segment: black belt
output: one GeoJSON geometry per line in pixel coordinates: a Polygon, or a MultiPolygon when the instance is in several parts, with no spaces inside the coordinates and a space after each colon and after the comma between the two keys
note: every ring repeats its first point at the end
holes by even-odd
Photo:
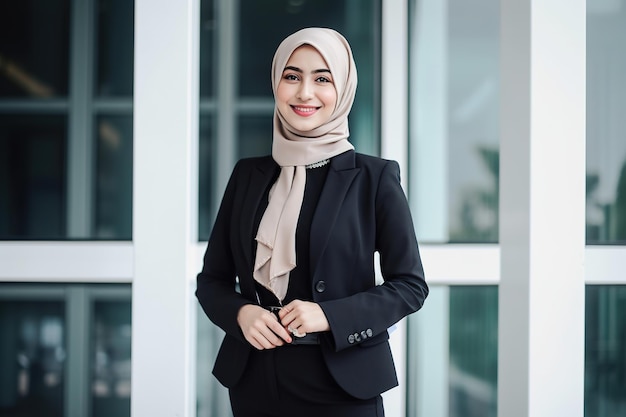
{"type": "MultiPolygon", "coordinates": [[[[289,345],[319,345],[320,343],[319,332],[314,332],[312,333],[308,333],[302,337],[297,337],[293,335],[291,336],[292,341],[289,345]]],[[[278,306],[264,306],[262,307],[268,310],[275,315],[280,323],[280,318],[278,313],[282,307],[278,306]]]]}

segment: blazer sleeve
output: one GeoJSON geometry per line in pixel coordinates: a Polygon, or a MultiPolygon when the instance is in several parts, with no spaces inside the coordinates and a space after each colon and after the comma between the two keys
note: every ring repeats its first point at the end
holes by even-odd
{"type": "Polygon", "coordinates": [[[387,329],[401,319],[421,308],[428,293],[428,288],[425,279],[410,211],[406,197],[400,183],[400,170],[396,161],[387,161],[380,175],[375,198],[375,248],[380,254],[381,270],[384,282],[365,291],[344,298],[319,302],[329,322],[335,347],[337,351],[364,343],[364,345],[388,339],[387,329]]]}
{"type": "Polygon", "coordinates": [[[246,299],[237,291],[236,266],[232,250],[230,234],[234,201],[237,190],[238,179],[241,174],[241,165],[239,161],[233,170],[225,191],[208,244],[204,257],[203,268],[197,276],[197,286],[195,294],[201,306],[209,319],[228,334],[241,340],[245,340],[237,321],[237,316],[239,309],[250,301],[246,299]]]}

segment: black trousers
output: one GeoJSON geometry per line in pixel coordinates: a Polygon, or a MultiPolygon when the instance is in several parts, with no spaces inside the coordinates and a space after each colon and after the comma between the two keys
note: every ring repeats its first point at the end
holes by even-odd
{"type": "Polygon", "coordinates": [[[349,395],[334,381],[327,368],[318,345],[307,345],[293,346],[289,345],[273,349],[252,352],[248,362],[246,370],[239,383],[229,391],[232,409],[234,417],[385,417],[381,396],[366,400],[358,399],[349,395]]]}

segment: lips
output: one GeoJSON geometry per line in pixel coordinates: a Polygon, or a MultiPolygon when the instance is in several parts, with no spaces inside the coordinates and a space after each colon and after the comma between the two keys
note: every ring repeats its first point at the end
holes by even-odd
{"type": "Polygon", "coordinates": [[[296,114],[300,116],[307,117],[312,115],[315,114],[320,107],[308,106],[296,106],[292,105],[291,107],[296,114]]]}

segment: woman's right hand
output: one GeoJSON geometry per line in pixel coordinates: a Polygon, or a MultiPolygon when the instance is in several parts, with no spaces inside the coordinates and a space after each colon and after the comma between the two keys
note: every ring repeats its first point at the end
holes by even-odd
{"type": "Polygon", "coordinates": [[[246,340],[254,347],[259,350],[275,348],[282,345],[286,342],[291,344],[291,336],[288,331],[284,328],[275,315],[269,311],[257,305],[251,304],[247,304],[240,308],[237,317],[237,321],[243,333],[246,340]]]}

